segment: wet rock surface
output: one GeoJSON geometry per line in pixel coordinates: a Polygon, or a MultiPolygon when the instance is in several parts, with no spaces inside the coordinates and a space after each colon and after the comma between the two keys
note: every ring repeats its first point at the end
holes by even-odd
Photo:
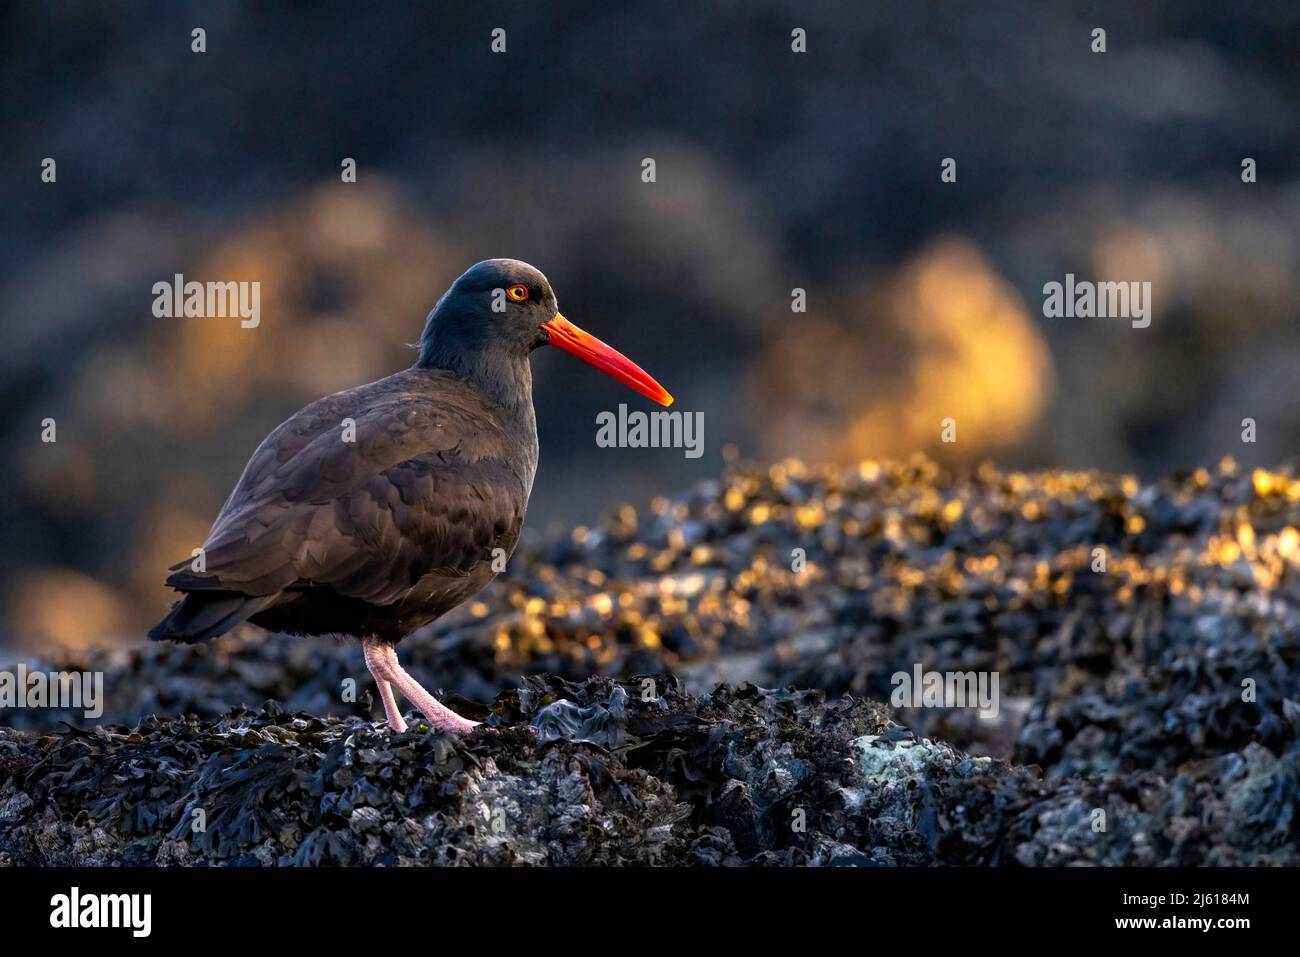
{"type": "Polygon", "coordinates": [[[0,739],[0,863],[57,865],[592,864],[736,865],[1253,864],[1297,862],[1293,808],[1300,752],[1293,744],[1281,757],[1258,745],[1190,768],[1168,780],[1150,771],[1120,780],[1046,782],[1036,770],[962,753],[943,743],[918,740],[880,705],[847,697],[829,701],[819,692],[764,691],[751,685],[695,696],[664,675],[623,684],[597,677],[581,685],[537,676],[495,700],[485,727],[461,739],[416,728],[399,736],[367,721],[289,713],[275,705],[233,712],[218,720],[148,718],[136,726],[45,736],[7,730],[0,739]],[[582,722],[551,719],[558,706],[584,716],[582,722]]]}
{"type": "Polygon", "coordinates": [[[98,724],[73,711],[4,710],[0,735],[0,863],[200,863],[1129,864],[1296,864],[1300,842],[1300,637],[1295,579],[1300,552],[1300,483],[1289,470],[1241,472],[1229,463],[1143,485],[1129,477],[1077,472],[1003,473],[987,467],[956,476],[919,459],[840,470],[739,467],[640,516],[625,507],[598,526],[523,546],[506,577],[455,616],[400,646],[409,669],[463,713],[495,726],[460,739],[418,731],[392,736],[379,724],[358,649],[347,643],[268,638],[253,630],[196,649],[149,646],[27,666],[104,671],[106,711],[98,724]],[[891,676],[916,667],[999,675],[999,715],[982,719],[970,708],[890,708],[891,676]]]}

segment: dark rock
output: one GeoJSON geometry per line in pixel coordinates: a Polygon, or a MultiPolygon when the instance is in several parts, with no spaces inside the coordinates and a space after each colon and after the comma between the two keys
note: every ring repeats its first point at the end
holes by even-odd
{"type": "Polygon", "coordinates": [[[401,646],[410,670],[463,712],[492,726],[463,740],[418,732],[392,736],[371,722],[374,702],[342,693],[350,680],[365,688],[359,649],[334,642],[279,639],[251,631],[196,648],[148,646],[28,665],[105,672],[105,725],[68,711],[6,710],[0,740],[0,863],[519,863],[822,864],[1297,863],[1300,707],[1300,611],[1295,581],[1300,552],[1300,484],[1289,469],[1243,475],[1229,463],[1148,484],[1096,473],[1003,474],[987,466],[954,476],[920,460],[856,470],[742,467],[639,516],[627,508],[586,534],[533,541],[513,559],[510,574],[468,607],[401,646]],[[958,708],[887,709],[892,674],[919,666],[932,670],[997,673],[1001,689],[996,719],[958,708]]]}

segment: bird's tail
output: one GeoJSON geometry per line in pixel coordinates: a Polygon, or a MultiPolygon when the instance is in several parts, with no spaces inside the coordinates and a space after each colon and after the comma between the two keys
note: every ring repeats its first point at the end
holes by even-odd
{"type": "Polygon", "coordinates": [[[251,597],[236,592],[215,590],[186,593],[181,600],[174,604],[169,614],[148,633],[149,639],[155,641],[168,640],[188,644],[198,643],[221,635],[271,605],[277,596],[273,595],[251,597]]]}

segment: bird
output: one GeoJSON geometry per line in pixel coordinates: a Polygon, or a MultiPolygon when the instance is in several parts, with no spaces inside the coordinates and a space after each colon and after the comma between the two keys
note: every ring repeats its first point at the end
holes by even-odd
{"type": "Polygon", "coordinates": [[[497,576],[519,541],[538,463],[539,447],[532,396],[531,353],[548,343],[575,356],[650,399],[668,407],[674,398],[634,362],[562,316],[549,280],[537,268],[516,259],[490,259],[473,265],[454,281],[427,316],[414,365],[385,378],[313,401],[278,426],[258,445],[218,514],[201,548],[171,567],[165,583],[181,595],[148,638],[190,644],[207,641],[245,622],[285,635],[357,637],[392,731],[408,729],[395,695],[406,698],[437,732],[466,733],[478,725],[442,704],[403,669],[395,649],[402,639],[468,600],[497,576]]]}

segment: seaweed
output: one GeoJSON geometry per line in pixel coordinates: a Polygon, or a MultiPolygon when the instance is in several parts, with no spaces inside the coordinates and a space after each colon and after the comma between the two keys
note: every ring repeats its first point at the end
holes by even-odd
{"type": "Polygon", "coordinates": [[[849,468],[739,466],[640,515],[624,507],[597,526],[525,542],[505,577],[464,608],[401,646],[411,671],[486,728],[462,739],[413,730],[390,736],[370,699],[341,693],[365,668],[347,643],[278,639],[250,630],[199,648],[140,647],[57,657],[41,667],[105,671],[105,723],[51,710],[5,712],[0,739],[0,863],[407,864],[1249,864],[1296,863],[1300,774],[1300,637],[1295,566],[1300,557],[1300,483],[1288,468],[1242,473],[1231,462],[1143,483],[1095,472],[1004,473],[987,466],[956,474],[922,459],[849,468]],[[891,677],[914,668],[998,673],[1002,706],[994,719],[957,707],[891,707],[891,677]]]}

